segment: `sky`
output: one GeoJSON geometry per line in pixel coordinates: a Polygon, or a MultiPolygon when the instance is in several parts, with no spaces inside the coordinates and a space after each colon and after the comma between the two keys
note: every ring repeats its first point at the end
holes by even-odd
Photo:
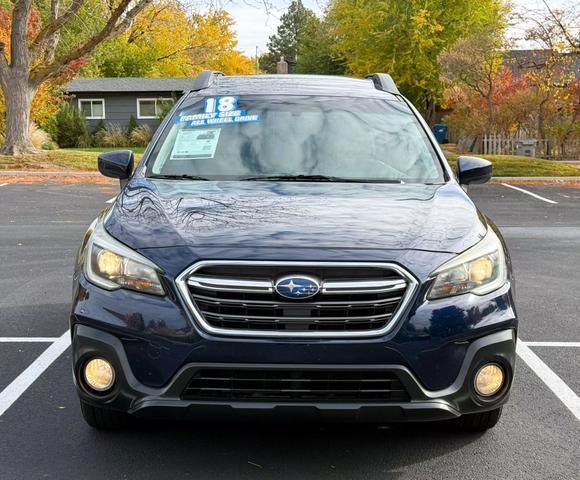
{"type": "MultiPolygon", "coordinates": [[[[257,45],[260,53],[266,51],[269,36],[275,33],[279,23],[279,19],[289,4],[291,0],[218,0],[214,3],[226,9],[235,19],[238,42],[238,49],[249,56],[254,57],[257,45]],[[274,7],[268,10],[264,7],[262,2],[271,3],[274,7]]],[[[304,5],[319,14],[323,11],[326,0],[303,0],[304,5]]],[[[516,8],[524,6],[535,8],[541,6],[541,0],[511,0],[516,8]]],[[[570,2],[570,0],[546,0],[551,8],[557,8],[570,2]]],[[[518,32],[516,28],[512,32],[513,36],[518,36],[518,32]]]]}
{"type": "MultiPolygon", "coordinates": [[[[286,9],[291,0],[266,0],[274,6],[267,11],[261,3],[261,0],[232,0],[221,2],[223,6],[233,17],[236,23],[235,28],[237,32],[239,50],[250,56],[255,56],[256,45],[260,53],[265,52],[269,36],[275,34],[279,23],[279,19],[286,9]]],[[[304,5],[319,14],[323,12],[325,0],[302,0],[304,5]]]]}

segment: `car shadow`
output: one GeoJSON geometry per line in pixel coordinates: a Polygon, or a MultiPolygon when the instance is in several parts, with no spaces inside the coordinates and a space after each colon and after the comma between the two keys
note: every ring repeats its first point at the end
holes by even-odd
{"type": "Polygon", "coordinates": [[[403,475],[406,466],[423,462],[436,457],[449,455],[480,438],[482,434],[468,434],[459,432],[452,426],[440,423],[381,425],[294,423],[273,421],[256,423],[247,421],[223,423],[139,421],[130,429],[120,432],[93,432],[93,442],[106,442],[108,451],[117,449],[134,462],[147,461],[147,474],[157,470],[158,475],[163,475],[163,464],[180,465],[176,470],[186,472],[190,469],[202,476],[232,478],[252,476],[283,478],[321,477],[334,472],[344,478],[360,477],[367,478],[389,473],[389,478],[398,478],[403,475]]]}

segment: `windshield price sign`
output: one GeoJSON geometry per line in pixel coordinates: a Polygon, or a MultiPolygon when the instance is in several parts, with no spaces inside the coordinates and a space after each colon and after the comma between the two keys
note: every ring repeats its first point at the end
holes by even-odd
{"type": "Polygon", "coordinates": [[[204,109],[204,113],[198,114],[185,114],[177,116],[175,120],[176,123],[187,123],[189,127],[197,127],[256,122],[261,121],[260,114],[247,114],[246,109],[238,109],[238,96],[225,96],[223,97],[211,97],[205,99],[204,109]]]}

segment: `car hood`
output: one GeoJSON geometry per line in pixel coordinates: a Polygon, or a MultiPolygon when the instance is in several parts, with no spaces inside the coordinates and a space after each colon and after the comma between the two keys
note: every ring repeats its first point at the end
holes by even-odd
{"type": "Polygon", "coordinates": [[[154,180],[143,178],[133,178],[118,197],[105,224],[109,233],[125,244],[137,250],[178,246],[197,247],[273,247],[296,248],[415,250],[458,253],[479,241],[486,232],[485,221],[464,191],[456,184],[431,185],[399,184],[218,181],[154,180]]]}

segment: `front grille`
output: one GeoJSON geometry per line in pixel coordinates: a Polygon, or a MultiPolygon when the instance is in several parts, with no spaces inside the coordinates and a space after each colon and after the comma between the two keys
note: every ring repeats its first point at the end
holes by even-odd
{"type": "Polygon", "coordinates": [[[381,264],[327,264],[282,262],[273,264],[257,262],[232,263],[220,262],[202,262],[182,279],[182,291],[191,301],[190,305],[203,326],[214,333],[245,335],[252,335],[257,332],[263,335],[302,336],[362,336],[385,332],[395,321],[398,314],[409,299],[416,284],[412,278],[396,266],[381,264]],[[277,280],[291,275],[312,277],[320,281],[320,292],[310,299],[288,299],[277,293],[274,286],[277,280]]]}
{"type": "Polygon", "coordinates": [[[394,373],[377,370],[338,370],[288,369],[252,369],[206,368],[196,372],[182,394],[182,398],[186,400],[238,401],[289,401],[346,402],[409,402],[409,395],[400,380],[394,373]]]}

